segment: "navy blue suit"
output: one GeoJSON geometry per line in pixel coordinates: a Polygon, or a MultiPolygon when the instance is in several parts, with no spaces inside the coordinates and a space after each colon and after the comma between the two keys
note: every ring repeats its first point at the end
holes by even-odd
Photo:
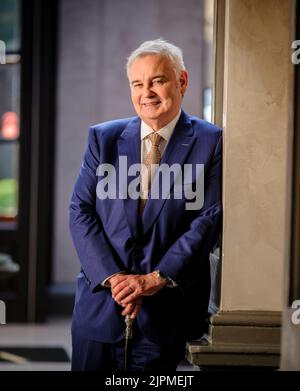
{"type": "Polygon", "coordinates": [[[90,128],[87,148],[78,178],[76,182],[70,207],[70,230],[81,264],[73,316],[73,328],[87,339],[107,343],[115,343],[123,339],[125,329],[124,318],[121,314],[122,308],[112,299],[110,289],[102,286],[101,282],[109,276],[121,270],[131,274],[147,274],[157,269],[174,280],[179,285],[174,288],[163,288],[157,294],[143,298],[142,307],[135,321],[142,333],[153,342],[172,344],[176,341],[183,341],[198,338],[202,335],[208,304],[210,289],[209,253],[217,239],[221,224],[221,150],[222,144],[221,129],[210,123],[182,112],[160,163],[175,164],[204,164],[204,174],[205,190],[203,207],[199,210],[185,210],[186,199],[148,199],[141,222],[139,219],[138,208],[139,201],[131,199],[110,199],[100,200],[96,195],[96,188],[99,177],[95,174],[100,163],[110,163],[118,169],[118,156],[127,156],[129,166],[134,163],[140,163],[140,118],[136,117],[112,121],[96,125],[90,128]]]}

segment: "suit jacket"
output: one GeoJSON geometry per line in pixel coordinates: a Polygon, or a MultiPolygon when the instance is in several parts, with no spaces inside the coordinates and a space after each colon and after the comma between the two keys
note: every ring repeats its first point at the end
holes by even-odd
{"type": "MultiPolygon", "coordinates": [[[[110,289],[102,286],[101,282],[110,275],[122,270],[132,274],[146,274],[157,269],[171,278],[179,285],[174,288],[163,287],[156,295],[144,297],[142,307],[136,319],[142,332],[150,339],[155,342],[173,343],[178,340],[198,339],[203,333],[210,292],[210,280],[209,253],[217,239],[221,224],[221,129],[210,123],[188,115],[183,110],[160,162],[170,164],[204,164],[204,180],[205,186],[203,207],[199,210],[186,210],[184,197],[180,199],[148,199],[141,221],[138,215],[138,200],[130,199],[99,199],[96,194],[96,188],[100,178],[95,174],[100,163],[110,163],[118,170],[118,156],[126,156],[129,164],[140,163],[140,117],[112,121],[92,126],[89,132],[87,148],[77,181],[75,185],[70,207],[70,230],[81,264],[73,314],[73,325],[79,333],[87,338],[104,342],[118,342],[124,335],[125,327],[124,318],[121,314],[122,308],[112,299],[110,289]]],[[[117,183],[129,180],[117,175],[117,183]]],[[[174,191],[172,179],[170,196],[174,191]]]]}

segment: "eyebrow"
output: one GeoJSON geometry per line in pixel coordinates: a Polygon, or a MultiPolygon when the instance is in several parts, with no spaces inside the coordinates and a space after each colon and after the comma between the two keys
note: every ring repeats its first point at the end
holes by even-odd
{"type": "Polygon", "coordinates": [[[135,80],[131,81],[132,86],[134,83],[138,83],[142,81],[139,80],[135,80]]]}
{"type": "MultiPolygon", "coordinates": [[[[157,75],[153,77],[152,76],[152,80],[159,78],[167,79],[165,75],[161,74],[162,75],[157,75]]],[[[141,80],[137,79],[138,80],[134,80],[130,83],[133,85],[133,84],[141,82],[141,80]]]]}

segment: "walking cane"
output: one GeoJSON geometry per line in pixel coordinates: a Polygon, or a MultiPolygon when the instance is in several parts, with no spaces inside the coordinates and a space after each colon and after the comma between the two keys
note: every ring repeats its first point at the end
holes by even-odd
{"type": "Polygon", "coordinates": [[[133,319],[130,318],[130,315],[126,315],[125,320],[126,327],[125,336],[125,348],[124,367],[124,371],[127,371],[128,355],[129,338],[130,340],[132,337],[132,331],[133,319]]]}

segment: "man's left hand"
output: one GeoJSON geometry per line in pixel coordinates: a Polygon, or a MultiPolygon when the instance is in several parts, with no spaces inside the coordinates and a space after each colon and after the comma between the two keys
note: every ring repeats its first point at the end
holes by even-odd
{"type": "Polygon", "coordinates": [[[157,273],[153,272],[152,273],[139,275],[130,274],[121,276],[123,277],[121,281],[116,280],[111,282],[111,286],[112,296],[117,303],[125,307],[129,302],[142,296],[150,296],[155,294],[166,285],[166,281],[165,281],[157,276],[157,273]]]}

